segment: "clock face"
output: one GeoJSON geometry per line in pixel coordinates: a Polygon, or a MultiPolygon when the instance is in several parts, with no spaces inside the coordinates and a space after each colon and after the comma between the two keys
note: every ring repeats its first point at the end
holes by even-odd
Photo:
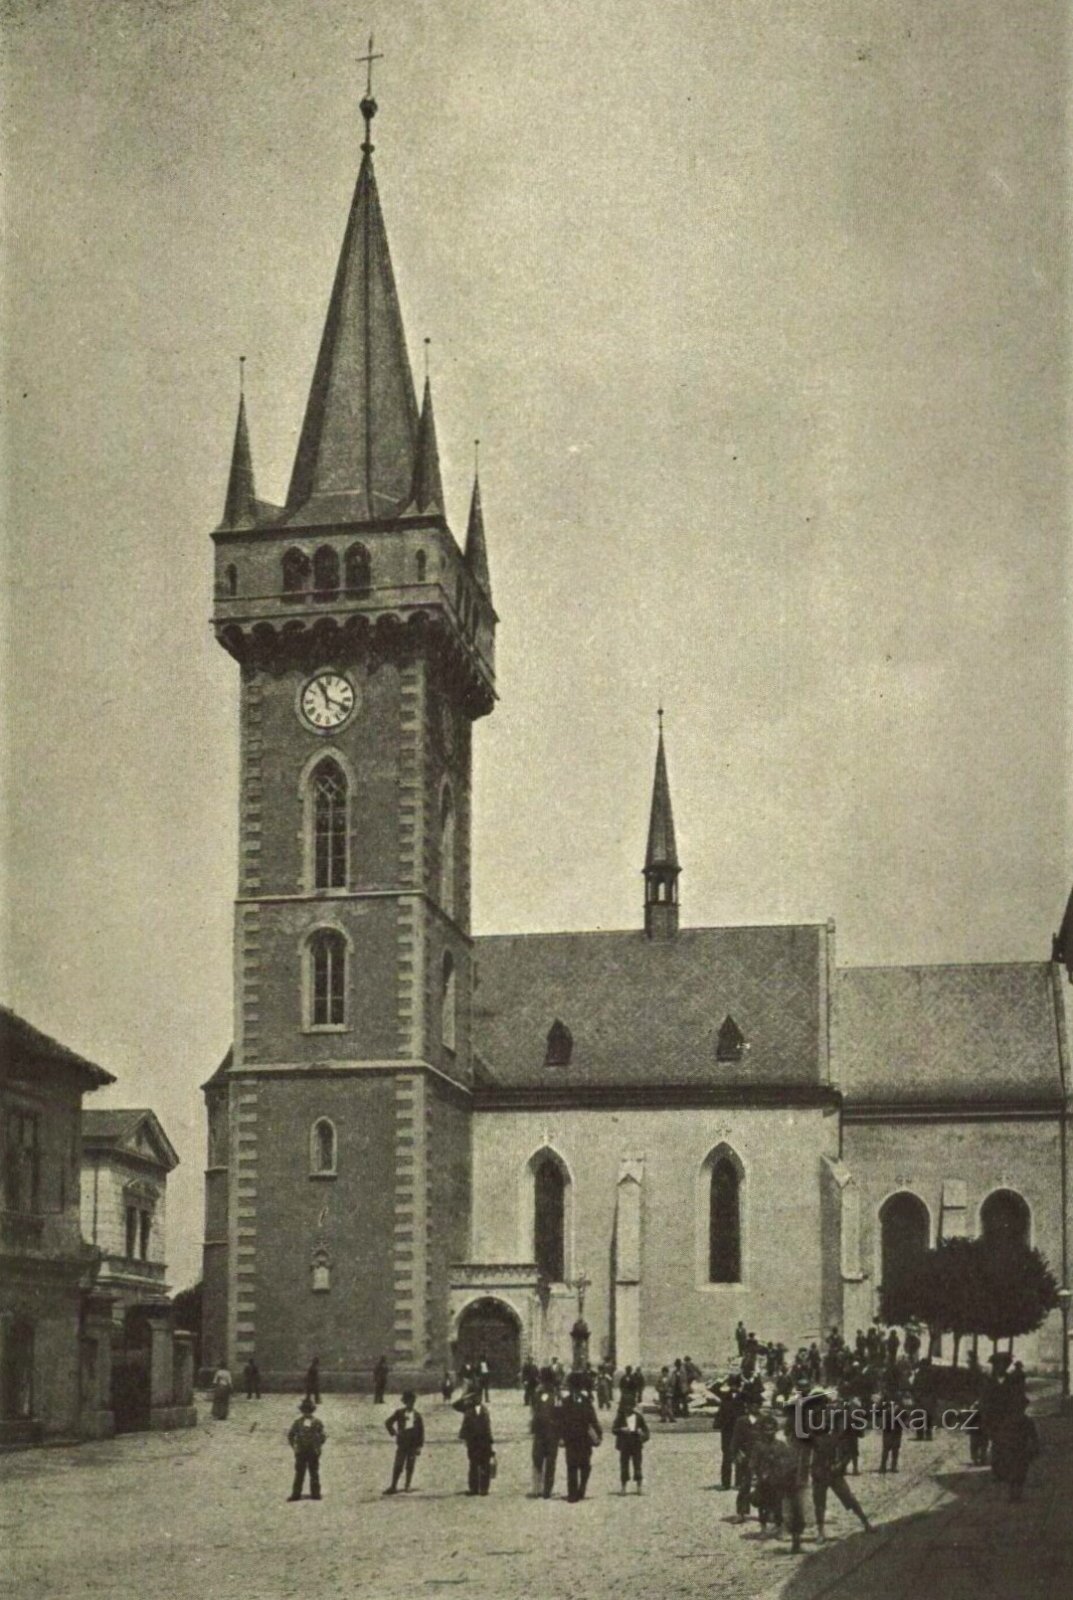
{"type": "Polygon", "coordinates": [[[341,726],[354,711],[357,701],[356,691],[348,679],[340,674],[332,672],[322,672],[310,679],[302,688],[299,699],[299,713],[309,727],[317,731],[331,731],[341,726]]]}

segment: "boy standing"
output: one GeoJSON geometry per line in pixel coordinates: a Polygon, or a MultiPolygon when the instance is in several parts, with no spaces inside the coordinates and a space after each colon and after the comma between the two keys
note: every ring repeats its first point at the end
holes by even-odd
{"type": "Polygon", "coordinates": [[[311,1500],[321,1500],[321,1489],[319,1471],[319,1458],[326,1440],[326,1432],[322,1423],[314,1414],[316,1408],[314,1403],[308,1396],[302,1400],[299,1409],[301,1414],[293,1423],[288,1434],[288,1440],[294,1453],[295,1467],[293,1486],[289,1501],[298,1501],[301,1497],[307,1470],[309,1474],[311,1500]]]}
{"type": "Polygon", "coordinates": [[[396,1450],[390,1486],[384,1490],[383,1494],[396,1494],[400,1479],[404,1477],[404,1490],[409,1491],[417,1458],[424,1445],[424,1428],[422,1416],[416,1409],[416,1396],[414,1391],[408,1390],[401,1395],[402,1405],[385,1422],[386,1431],[396,1440],[396,1450]]]}
{"type": "Polygon", "coordinates": [[[628,1404],[624,1395],[612,1427],[620,1462],[621,1493],[626,1494],[631,1469],[638,1493],[642,1492],[643,1475],[642,1470],[644,1446],[650,1436],[648,1426],[642,1413],[636,1405],[628,1404]]]}

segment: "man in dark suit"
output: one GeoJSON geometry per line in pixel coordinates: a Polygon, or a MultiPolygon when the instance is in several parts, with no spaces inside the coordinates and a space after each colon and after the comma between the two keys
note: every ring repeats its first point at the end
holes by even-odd
{"type": "Polygon", "coordinates": [[[568,1391],[561,1408],[561,1435],[566,1457],[567,1471],[568,1501],[574,1503],[584,1499],[591,1470],[592,1450],[602,1439],[602,1430],[590,1396],[586,1391],[584,1376],[579,1373],[571,1373],[568,1391]]]}
{"type": "Polygon", "coordinates": [[[424,1426],[422,1416],[416,1409],[416,1396],[413,1390],[407,1390],[401,1395],[402,1405],[385,1421],[385,1428],[396,1441],[396,1451],[390,1486],[383,1493],[396,1494],[400,1480],[404,1475],[404,1490],[410,1489],[417,1458],[424,1446],[424,1426]]]}
{"type": "Polygon", "coordinates": [[[494,1458],[494,1442],[489,1411],[476,1394],[465,1405],[459,1437],[466,1446],[469,1466],[467,1494],[472,1495],[487,1495],[490,1487],[492,1463],[494,1458]]]}
{"type": "Polygon", "coordinates": [[[550,1498],[554,1483],[561,1431],[561,1403],[551,1369],[545,1366],[540,1372],[533,1389],[530,1426],[532,1437],[533,1497],[550,1498]]]}

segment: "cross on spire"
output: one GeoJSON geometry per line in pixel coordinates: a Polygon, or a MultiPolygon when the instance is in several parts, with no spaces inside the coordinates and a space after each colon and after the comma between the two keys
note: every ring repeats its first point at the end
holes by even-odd
{"type": "Polygon", "coordinates": [[[358,64],[367,64],[367,79],[366,96],[371,99],[372,95],[372,66],[373,62],[384,58],[382,53],[374,53],[373,47],[374,41],[372,33],[369,39],[367,55],[358,58],[358,64]]]}

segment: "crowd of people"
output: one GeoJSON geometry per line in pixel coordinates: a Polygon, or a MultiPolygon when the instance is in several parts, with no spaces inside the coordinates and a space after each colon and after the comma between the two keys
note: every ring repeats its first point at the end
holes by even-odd
{"type": "MultiPolygon", "coordinates": [[[[757,1519],[762,1536],[788,1535],[793,1552],[800,1551],[809,1493],[819,1542],[825,1540],[827,1502],[832,1495],[869,1532],[872,1524],[846,1479],[860,1475],[862,1439],[878,1436],[877,1473],[897,1473],[906,1434],[929,1440],[954,1418],[939,1411],[941,1381],[914,1328],[858,1330],[851,1343],[833,1326],[824,1341],[800,1346],[791,1359],[784,1344],[762,1342],[741,1323],[736,1331],[737,1356],[722,1378],[707,1378],[688,1354],[662,1367],[655,1381],[653,1408],[666,1426],[704,1410],[720,1438],[719,1489],[734,1494],[734,1521],[757,1519]]],[[[643,1406],[648,1381],[641,1369],[628,1365],[619,1374],[609,1360],[571,1370],[557,1360],[543,1366],[527,1360],[520,1374],[530,1433],[533,1498],[554,1495],[560,1454],[565,1462],[567,1502],[585,1500],[595,1452],[604,1439],[607,1412],[618,1461],[619,1493],[643,1493],[645,1448],[652,1436],[643,1406]]],[[[958,1419],[968,1435],[971,1463],[988,1466],[1017,1502],[1040,1444],[1028,1408],[1024,1369],[1007,1355],[993,1355],[986,1370],[972,1356],[965,1374],[969,1392],[958,1419]]],[[[497,1472],[497,1455],[490,1408],[491,1371],[480,1356],[443,1378],[442,1396],[461,1416],[459,1435],[467,1462],[466,1494],[487,1495],[497,1472]]],[[[313,1358],[298,1416],[288,1434],[296,1465],[291,1500],[301,1498],[307,1475],[312,1499],[320,1497],[319,1461],[327,1435],[315,1413],[320,1401],[319,1361],[313,1358]]],[[[408,1389],[384,1424],[396,1447],[387,1495],[410,1491],[426,1434],[414,1391],[408,1389]]],[[[223,1369],[214,1383],[213,1416],[226,1418],[232,1380],[223,1369]]],[[[374,1368],[374,1401],[383,1403],[390,1368],[383,1357],[374,1368]]],[[[259,1375],[252,1357],[243,1374],[247,1398],[260,1398],[259,1375]]]]}

